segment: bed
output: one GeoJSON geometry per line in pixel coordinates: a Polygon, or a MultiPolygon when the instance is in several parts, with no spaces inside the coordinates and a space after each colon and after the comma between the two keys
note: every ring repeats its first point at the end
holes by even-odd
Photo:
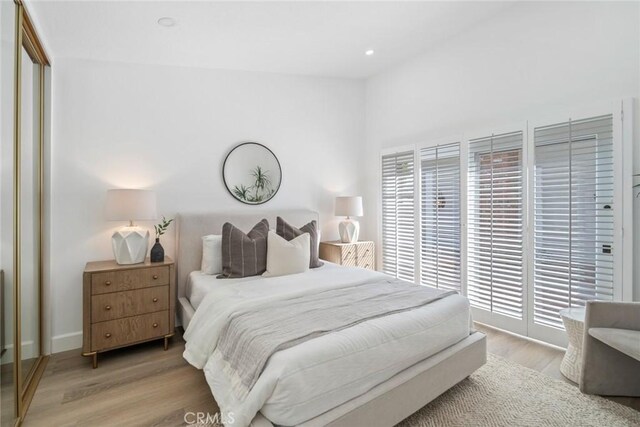
{"type": "Polygon", "coordinates": [[[419,308],[366,321],[342,330],[318,337],[273,354],[246,399],[240,402],[228,391],[231,387],[215,357],[208,351],[217,336],[213,324],[237,306],[250,304],[253,299],[275,298],[295,292],[312,292],[317,289],[378,280],[388,276],[362,269],[343,267],[326,262],[323,267],[294,275],[268,278],[256,277],[221,280],[199,272],[202,248],[201,236],[219,231],[223,223],[229,221],[243,229],[248,229],[265,216],[274,225],[276,214],[284,217],[293,224],[304,224],[319,217],[314,211],[288,210],[278,212],[254,214],[212,213],[177,215],[177,234],[178,316],[186,330],[187,349],[184,356],[196,367],[202,368],[214,395],[221,408],[233,408],[237,425],[292,425],[321,426],[393,425],[411,414],[482,366],[486,360],[486,345],[484,335],[471,329],[468,300],[460,295],[447,295],[419,308]]]}

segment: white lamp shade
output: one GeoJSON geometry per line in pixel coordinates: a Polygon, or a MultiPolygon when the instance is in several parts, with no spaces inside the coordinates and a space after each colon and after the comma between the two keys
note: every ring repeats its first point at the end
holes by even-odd
{"type": "Polygon", "coordinates": [[[145,220],[157,220],[156,201],[156,195],[154,191],[148,190],[126,189],[107,190],[106,211],[106,216],[107,220],[122,221],[145,220]]]}
{"type": "Polygon", "coordinates": [[[349,196],[347,197],[336,197],[335,204],[335,216],[345,216],[349,217],[353,216],[358,217],[363,215],[363,211],[362,196],[349,196]]]}

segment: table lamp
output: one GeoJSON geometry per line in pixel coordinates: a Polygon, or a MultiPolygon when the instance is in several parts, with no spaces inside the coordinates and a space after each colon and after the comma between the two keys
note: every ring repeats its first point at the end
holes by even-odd
{"type": "Polygon", "coordinates": [[[346,243],[353,243],[358,241],[359,231],[359,221],[349,218],[353,216],[363,216],[362,196],[349,196],[347,197],[336,197],[335,204],[335,216],[346,216],[345,220],[340,222],[339,227],[339,231],[341,242],[346,243]]]}
{"type": "Polygon", "coordinates": [[[112,237],[112,247],[117,264],[134,264],[144,262],[147,254],[150,231],[134,225],[133,220],[157,220],[156,205],[156,196],[155,191],[130,189],[107,190],[106,211],[107,220],[118,221],[129,221],[129,225],[122,228],[115,232],[112,237]]]}

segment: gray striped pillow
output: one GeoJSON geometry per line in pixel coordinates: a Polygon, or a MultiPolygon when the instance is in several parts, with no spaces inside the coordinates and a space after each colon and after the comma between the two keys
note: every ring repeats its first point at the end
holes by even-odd
{"type": "Polygon", "coordinates": [[[319,234],[317,225],[317,221],[313,220],[299,229],[287,223],[285,220],[278,216],[277,218],[276,231],[277,235],[289,241],[305,233],[309,233],[310,237],[310,268],[317,268],[322,266],[325,264],[319,260],[319,234]]]}
{"type": "Polygon", "coordinates": [[[268,220],[264,219],[257,224],[246,234],[242,231],[230,223],[224,223],[222,230],[222,263],[223,273],[217,278],[238,278],[259,275],[265,272],[266,268],[267,250],[267,239],[269,228],[268,220]]]}

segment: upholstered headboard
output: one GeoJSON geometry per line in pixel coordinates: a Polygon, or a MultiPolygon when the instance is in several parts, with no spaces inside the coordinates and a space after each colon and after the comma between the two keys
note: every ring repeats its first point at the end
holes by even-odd
{"type": "Polygon", "coordinates": [[[318,220],[318,213],[310,210],[293,210],[265,211],[257,210],[256,213],[208,212],[202,213],[178,213],[176,221],[177,227],[176,246],[176,267],[178,290],[178,297],[184,297],[186,284],[189,273],[201,269],[202,249],[202,236],[213,234],[221,234],[223,224],[229,222],[247,233],[261,219],[266,218],[269,222],[270,228],[274,229],[276,224],[276,217],[280,216],[293,225],[299,227],[313,220],[318,220]]]}

